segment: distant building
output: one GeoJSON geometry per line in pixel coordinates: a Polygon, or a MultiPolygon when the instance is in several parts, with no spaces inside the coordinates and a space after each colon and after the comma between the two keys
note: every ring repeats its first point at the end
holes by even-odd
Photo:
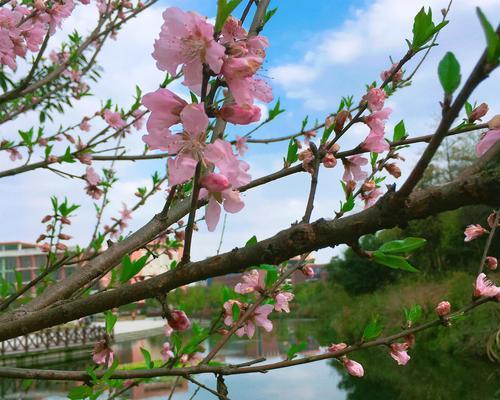
{"type": "MultiPolygon", "coordinates": [[[[16,242],[0,242],[0,277],[10,283],[17,284],[16,272],[22,276],[22,283],[27,284],[38,276],[41,270],[45,267],[47,258],[47,253],[42,252],[36,244],[27,243],[18,241],[16,242]]],[[[73,270],[74,266],[63,266],[51,276],[55,279],[63,279],[73,270]]]]}

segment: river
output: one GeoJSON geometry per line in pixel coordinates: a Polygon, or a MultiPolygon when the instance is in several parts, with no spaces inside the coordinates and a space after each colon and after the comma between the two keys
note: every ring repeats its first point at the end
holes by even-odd
{"type": "MultiPolygon", "coordinates": [[[[404,367],[399,366],[390,358],[386,349],[378,348],[353,354],[352,358],[362,363],[365,368],[365,378],[350,377],[336,360],[328,360],[262,373],[228,376],[226,380],[230,400],[253,400],[268,399],[279,400],[300,399],[367,400],[390,400],[394,399],[417,400],[465,399],[470,400],[488,400],[497,398],[499,386],[499,372],[497,366],[485,360],[456,357],[436,351],[431,354],[414,350],[410,363],[404,367]]],[[[306,342],[305,354],[313,354],[329,334],[320,331],[321,321],[289,319],[274,321],[275,329],[270,334],[259,331],[252,340],[236,338],[228,343],[220,353],[219,361],[236,364],[266,356],[266,363],[281,360],[293,342],[306,342]]],[[[27,391],[21,390],[21,383],[3,379],[0,385],[2,399],[51,400],[65,399],[70,384],[57,382],[35,384],[27,391]]],[[[115,352],[121,363],[139,362],[143,360],[140,347],[147,349],[154,359],[159,359],[161,346],[165,338],[157,330],[148,332],[151,336],[114,344],[115,352]]],[[[171,390],[172,381],[161,380],[147,383],[131,390],[123,398],[133,399],[166,400],[171,390]]],[[[173,400],[189,400],[198,386],[187,381],[182,381],[174,395],[173,400]]],[[[84,369],[91,365],[90,352],[84,359],[61,364],[40,366],[46,368],[69,369],[73,368],[84,369]]],[[[216,382],[213,375],[196,376],[199,381],[213,388],[216,382]]],[[[203,400],[216,398],[212,394],[201,388],[194,399],[203,400]]],[[[205,345],[207,351],[214,344],[207,341],[205,345]]]]}

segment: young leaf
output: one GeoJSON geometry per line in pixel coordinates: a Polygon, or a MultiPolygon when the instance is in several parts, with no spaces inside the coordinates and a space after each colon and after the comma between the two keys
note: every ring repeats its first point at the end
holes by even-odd
{"type": "Polygon", "coordinates": [[[110,311],[106,311],[105,314],[105,322],[106,332],[109,334],[111,334],[116,323],[118,319],[119,318],[110,311]]]}
{"type": "Polygon", "coordinates": [[[377,338],[382,332],[383,328],[381,324],[379,323],[378,318],[373,318],[370,322],[365,328],[363,334],[363,340],[365,341],[369,341],[377,338]]]}
{"type": "Polygon", "coordinates": [[[438,73],[439,79],[444,90],[446,95],[450,95],[459,87],[461,79],[460,69],[460,65],[452,52],[447,52],[439,64],[438,69],[438,73]]]}
{"type": "Polygon", "coordinates": [[[258,243],[256,236],[254,235],[246,242],[245,247],[250,247],[258,243]]]}
{"type": "Polygon", "coordinates": [[[479,7],[478,6],[476,10],[485,34],[487,42],[487,60],[489,63],[496,64],[499,62],[500,56],[500,39],[493,27],[479,7]]]}
{"type": "Polygon", "coordinates": [[[237,303],[233,303],[232,308],[232,316],[233,322],[235,322],[239,320],[240,315],[240,311],[241,311],[237,303]]]}
{"type": "Polygon", "coordinates": [[[395,269],[399,269],[408,271],[413,272],[418,272],[418,270],[411,265],[404,257],[386,254],[380,251],[375,251],[373,254],[373,260],[379,264],[395,269]]]}
{"type": "Polygon", "coordinates": [[[307,344],[305,341],[295,344],[293,344],[287,352],[287,360],[291,360],[296,357],[299,352],[303,351],[307,348],[307,344]]]}
{"type": "Polygon", "coordinates": [[[344,212],[348,212],[352,210],[354,208],[355,204],[354,198],[352,194],[350,194],[347,200],[342,206],[341,211],[344,212]]]}
{"type": "Polygon", "coordinates": [[[215,26],[215,32],[220,32],[225,22],[230,15],[234,10],[241,2],[243,0],[217,0],[217,10],[215,26]]]}
{"type": "Polygon", "coordinates": [[[297,155],[298,147],[296,141],[292,138],[289,143],[286,160],[288,165],[292,164],[298,160],[298,153],[297,155]]]}
{"type": "Polygon", "coordinates": [[[137,274],[145,266],[146,262],[149,257],[149,254],[147,254],[135,261],[131,261],[130,257],[126,254],[122,259],[122,266],[120,276],[120,282],[122,283],[126,282],[137,274]]]}
{"type": "Polygon", "coordinates": [[[405,317],[408,322],[414,323],[418,321],[421,317],[423,311],[421,306],[417,304],[416,304],[412,306],[410,310],[404,308],[405,317]]]}
{"type": "Polygon", "coordinates": [[[396,240],[385,243],[377,250],[386,254],[403,253],[407,253],[415,250],[425,245],[426,244],[426,240],[422,238],[410,237],[400,240],[396,240]]]}
{"type": "Polygon", "coordinates": [[[401,120],[394,128],[393,141],[398,141],[402,139],[407,136],[408,136],[403,120],[401,120]]]}
{"type": "Polygon", "coordinates": [[[265,284],[266,288],[270,288],[276,281],[278,278],[278,274],[276,268],[272,268],[274,269],[268,270],[266,271],[265,284]]]}
{"type": "Polygon", "coordinates": [[[147,350],[141,347],[140,350],[144,358],[145,364],[147,367],[148,368],[152,368],[154,364],[151,359],[151,355],[150,354],[147,350]]]}

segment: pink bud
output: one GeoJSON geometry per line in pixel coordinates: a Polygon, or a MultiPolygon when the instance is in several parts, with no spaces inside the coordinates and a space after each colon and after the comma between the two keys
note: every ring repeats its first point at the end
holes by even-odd
{"type": "Polygon", "coordinates": [[[301,270],[304,275],[310,278],[314,277],[314,272],[313,268],[307,265],[305,265],[301,270]]]}
{"type": "Polygon", "coordinates": [[[327,168],[333,168],[336,166],[337,162],[337,161],[333,154],[329,153],[327,153],[323,159],[323,165],[327,168]]]}
{"type": "Polygon", "coordinates": [[[437,306],[435,309],[436,312],[438,316],[442,317],[448,315],[450,312],[451,308],[451,304],[447,301],[441,301],[437,306]]]}
{"type": "Polygon", "coordinates": [[[485,262],[486,260],[486,264],[490,270],[495,270],[497,269],[498,263],[497,258],[491,256],[487,256],[485,262]]]}
{"type": "Polygon", "coordinates": [[[67,246],[62,243],[57,243],[56,246],[57,249],[63,251],[67,250],[67,246]]]}
{"type": "Polygon", "coordinates": [[[200,181],[201,186],[205,188],[212,193],[217,193],[229,188],[230,184],[226,176],[221,174],[213,173],[209,173],[203,177],[200,181]]]}
{"type": "Polygon", "coordinates": [[[477,238],[488,232],[488,231],[478,224],[471,224],[465,229],[464,233],[465,237],[464,242],[468,242],[477,238]]]}
{"type": "Polygon", "coordinates": [[[168,322],[172,329],[180,331],[184,331],[190,328],[191,327],[191,323],[190,321],[184,312],[179,310],[173,310],[168,317],[168,322]]]}
{"type": "Polygon", "coordinates": [[[41,223],[45,223],[51,220],[52,218],[52,216],[50,215],[46,215],[41,221],[41,223]]]}
{"type": "Polygon", "coordinates": [[[240,106],[235,104],[233,105],[228,105],[224,106],[220,109],[219,114],[223,119],[234,124],[240,124],[245,125],[259,120],[261,116],[261,111],[259,107],[254,105],[249,105],[245,104],[240,106]]]}
{"type": "Polygon", "coordinates": [[[336,344],[331,344],[328,348],[328,352],[332,352],[332,353],[340,351],[345,349],[346,347],[347,349],[347,344],[345,343],[340,343],[336,344]]]}
{"type": "Polygon", "coordinates": [[[64,240],[68,240],[72,238],[70,235],[64,234],[62,233],[58,235],[59,239],[64,240]]]}
{"type": "Polygon", "coordinates": [[[489,109],[488,105],[486,103],[482,103],[472,111],[469,117],[469,122],[475,122],[473,121],[479,120],[484,116],[486,115],[489,109]]]}
{"type": "Polygon", "coordinates": [[[493,228],[495,224],[496,214],[495,212],[494,212],[490,214],[487,219],[488,225],[491,227],[489,228],[493,228]]]}
{"type": "Polygon", "coordinates": [[[346,358],[342,361],[349,374],[355,377],[363,377],[364,375],[364,370],[362,365],[356,361],[346,358]]]}

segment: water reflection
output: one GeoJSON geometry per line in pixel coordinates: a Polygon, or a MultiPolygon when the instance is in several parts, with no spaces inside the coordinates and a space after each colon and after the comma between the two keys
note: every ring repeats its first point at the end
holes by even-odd
{"type": "MultiPolygon", "coordinates": [[[[481,360],[469,360],[436,351],[429,354],[417,347],[413,352],[412,361],[405,367],[398,367],[384,349],[373,349],[353,355],[354,359],[364,364],[366,374],[363,379],[353,378],[346,374],[339,362],[329,360],[273,371],[263,374],[233,375],[225,379],[232,400],[249,400],[264,399],[283,400],[287,399],[382,400],[402,399],[409,400],[434,400],[449,399],[486,400],[493,399],[499,376],[496,366],[481,360]]],[[[280,361],[293,343],[305,341],[307,345],[306,354],[314,351],[319,347],[316,338],[327,344],[329,337],[322,332],[321,321],[291,320],[275,321],[275,329],[272,333],[258,332],[253,340],[235,338],[226,345],[217,360],[235,364],[265,356],[268,362],[280,361]]],[[[72,384],[56,382],[37,382],[27,393],[23,393],[20,381],[2,380],[0,384],[1,399],[63,399],[72,384]]],[[[115,344],[114,349],[121,363],[139,363],[143,361],[141,347],[147,349],[154,359],[159,359],[164,338],[161,333],[146,338],[115,344]]],[[[142,385],[129,391],[124,398],[133,399],[165,400],[170,393],[174,378],[162,378],[142,385]]],[[[197,387],[181,379],[173,398],[177,400],[189,400],[197,387]]],[[[90,353],[83,359],[57,365],[45,365],[41,367],[63,369],[84,369],[91,365],[90,353]]],[[[214,375],[203,375],[196,378],[213,389],[216,385],[214,375]]],[[[212,394],[202,389],[194,398],[199,400],[214,399],[212,394]]],[[[206,342],[207,351],[214,343],[206,342]]]]}

